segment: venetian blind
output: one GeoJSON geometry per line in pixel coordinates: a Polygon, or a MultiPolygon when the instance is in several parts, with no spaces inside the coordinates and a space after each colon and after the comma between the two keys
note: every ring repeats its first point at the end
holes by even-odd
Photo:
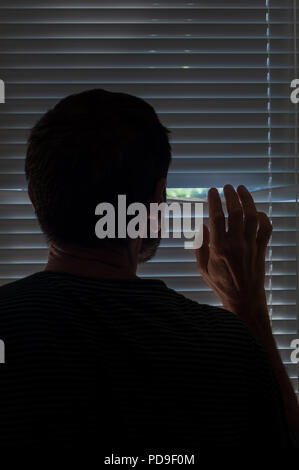
{"type": "MultiPolygon", "coordinates": [[[[47,247],[28,200],[24,172],[24,158],[29,130],[42,113],[51,107],[61,98],[69,94],[96,87],[129,93],[142,97],[153,105],[162,120],[172,131],[173,162],[168,179],[168,188],[199,188],[204,202],[208,188],[214,186],[221,189],[226,183],[246,185],[252,193],[258,208],[270,216],[274,229],[267,255],[267,271],[266,288],[274,333],[294,386],[298,390],[298,366],[290,361],[290,341],[298,336],[297,330],[296,193],[295,105],[290,102],[290,81],[296,77],[293,2],[289,0],[220,0],[194,1],[164,0],[159,2],[128,0],[0,0],[0,78],[5,81],[6,103],[0,105],[0,280],[3,284],[43,269],[47,256],[47,247]]],[[[219,300],[197,273],[192,251],[183,249],[181,239],[163,240],[155,258],[140,268],[140,275],[161,278],[171,287],[199,302],[220,305],[219,300]]],[[[206,224],[208,209],[205,201],[204,214],[206,224]]]]}

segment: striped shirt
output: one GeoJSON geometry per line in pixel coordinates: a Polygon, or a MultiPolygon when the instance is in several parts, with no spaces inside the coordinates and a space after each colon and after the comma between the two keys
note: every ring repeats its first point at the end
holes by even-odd
{"type": "Polygon", "coordinates": [[[163,281],[155,279],[95,279],[62,272],[44,271],[0,287],[0,338],[5,342],[5,364],[0,365],[1,388],[0,393],[0,447],[4,449],[77,448],[96,449],[105,456],[111,450],[137,448],[205,449],[244,446],[270,448],[290,446],[287,424],[280,391],[265,351],[260,343],[241,319],[224,309],[195,302],[167,287],[163,281]]]}

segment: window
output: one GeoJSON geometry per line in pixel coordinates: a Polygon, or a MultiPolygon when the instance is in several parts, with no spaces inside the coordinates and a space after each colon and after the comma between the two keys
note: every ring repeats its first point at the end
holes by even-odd
{"type": "MultiPolygon", "coordinates": [[[[246,185],[252,193],[258,208],[270,215],[274,228],[267,255],[267,271],[266,288],[274,333],[294,386],[298,392],[298,366],[290,361],[290,341],[298,336],[297,323],[298,310],[297,205],[298,196],[297,171],[297,106],[290,101],[290,83],[297,76],[294,6],[296,2],[289,0],[219,0],[195,1],[163,0],[159,1],[115,0],[1,0],[0,27],[1,78],[5,83],[6,103],[0,105],[1,118],[0,141],[0,279],[3,284],[43,269],[47,255],[47,247],[29,203],[23,169],[26,139],[30,128],[41,114],[66,95],[89,88],[100,87],[141,96],[153,105],[163,121],[172,131],[171,141],[174,159],[168,179],[168,196],[181,198],[191,194],[205,200],[207,191],[212,185],[222,189],[225,183],[246,185]]],[[[163,278],[168,285],[199,302],[220,305],[219,301],[197,273],[192,252],[182,248],[182,240],[163,240],[155,259],[140,268],[140,275],[163,278]]],[[[207,217],[207,203],[203,214],[207,217]]]]}

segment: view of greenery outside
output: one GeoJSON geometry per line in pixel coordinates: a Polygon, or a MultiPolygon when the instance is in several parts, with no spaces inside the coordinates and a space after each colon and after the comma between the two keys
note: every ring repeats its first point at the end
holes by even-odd
{"type": "MultiPolygon", "coordinates": [[[[166,192],[168,198],[207,198],[207,195],[210,188],[167,188],[166,192]]],[[[223,188],[217,188],[221,197],[223,197],[223,188]]]]}

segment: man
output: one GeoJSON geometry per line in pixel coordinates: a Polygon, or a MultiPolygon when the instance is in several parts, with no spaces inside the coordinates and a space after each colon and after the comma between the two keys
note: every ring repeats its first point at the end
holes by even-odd
{"type": "Polygon", "coordinates": [[[128,204],[135,201],[145,204],[165,202],[166,177],[171,159],[171,150],[167,135],[170,131],[161,124],[153,108],[142,99],[127,94],[95,89],[65,98],[37,122],[30,135],[25,167],[29,194],[41,227],[49,242],[49,258],[45,270],[0,288],[0,337],[5,341],[6,363],[1,369],[0,446],[5,449],[88,449],[104,456],[119,451],[121,456],[133,449],[144,452],[148,449],[196,450],[201,454],[210,449],[281,449],[296,446],[291,433],[299,428],[299,413],[296,397],[279,356],[271,331],[264,288],[265,272],[265,252],[272,228],[266,214],[257,212],[251,195],[243,185],[236,190],[228,183],[224,188],[228,214],[228,232],[218,192],[214,187],[208,193],[210,230],[204,225],[203,245],[195,251],[199,272],[221,299],[224,309],[194,302],[168,288],[162,280],[141,278],[136,275],[137,264],[154,256],[159,238],[131,238],[99,239],[95,233],[95,207],[102,201],[116,205],[118,195],[126,194],[128,204]]]}

